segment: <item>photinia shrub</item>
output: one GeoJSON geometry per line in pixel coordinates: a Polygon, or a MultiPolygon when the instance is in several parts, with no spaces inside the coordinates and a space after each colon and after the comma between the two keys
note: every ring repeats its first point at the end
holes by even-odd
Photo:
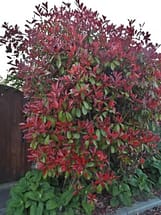
{"type": "Polygon", "coordinates": [[[141,27],[138,31],[134,25],[135,20],[130,20],[127,26],[122,25],[116,26],[110,23],[105,16],[100,17],[98,13],[86,8],[83,4],[76,0],[77,8],[73,9],[66,3],[59,8],[55,7],[49,10],[47,2],[36,6],[35,18],[25,24],[25,31],[21,32],[17,25],[13,26],[4,23],[5,33],[0,39],[1,44],[5,44],[11,66],[8,78],[14,84],[22,89],[27,99],[24,111],[26,115],[26,122],[21,124],[25,139],[29,144],[28,160],[36,164],[38,169],[42,171],[45,176],[67,179],[71,179],[76,195],[82,188],[84,183],[92,186],[90,192],[102,192],[103,188],[111,185],[114,180],[120,180],[124,175],[133,174],[137,168],[142,168],[146,160],[157,152],[157,144],[159,140],[159,136],[153,133],[150,128],[151,123],[159,122],[161,118],[161,54],[157,52],[158,45],[152,44],[149,33],[143,31],[141,27]]]}

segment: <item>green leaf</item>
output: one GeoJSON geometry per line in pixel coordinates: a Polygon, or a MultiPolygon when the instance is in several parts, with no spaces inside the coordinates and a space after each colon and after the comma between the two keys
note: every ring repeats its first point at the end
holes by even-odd
{"type": "Polygon", "coordinates": [[[103,112],[102,114],[104,118],[108,115],[108,114],[107,110],[106,112],[103,112]]]}
{"type": "Polygon", "coordinates": [[[36,214],[37,204],[35,203],[33,203],[30,208],[30,215],[35,215],[36,214]]]}
{"type": "Polygon", "coordinates": [[[46,161],[46,155],[42,155],[41,160],[41,162],[45,163],[46,161]]]}
{"type": "Polygon", "coordinates": [[[8,203],[10,206],[11,207],[16,208],[14,207],[19,207],[21,204],[21,199],[19,198],[20,199],[15,198],[18,197],[16,195],[11,198],[13,199],[10,199],[8,203]]]}
{"type": "Polygon", "coordinates": [[[95,60],[97,64],[100,64],[100,61],[98,57],[95,57],[95,60]]]}
{"type": "Polygon", "coordinates": [[[25,193],[25,198],[26,198],[36,201],[38,200],[38,196],[36,192],[34,190],[33,192],[31,191],[25,193]]]}
{"type": "Polygon", "coordinates": [[[77,108],[76,111],[76,115],[79,119],[81,116],[81,112],[79,108],[77,108]]]}
{"type": "Polygon", "coordinates": [[[114,70],[116,66],[113,62],[112,62],[110,66],[112,71],[113,70],[114,70]]]}
{"type": "Polygon", "coordinates": [[[97,129],[96,132],[97,140],[100,141],[101,137],[101,133],[99,129],[97,129]]]}
{"type": "Polygon", "coordinates": [[[74,139],[79,139],[80,138],[80,134],[78,133],[74,133],[73,136],[74,139]]]}
{"type": "Polygon", "coordinates": [[[63,115],[63,111],[60,111],[58,114],[58,118],[61,122],[62,121],[63,115]]]}
{"type": "Polygon", "coordinates": [[[44,144],[47,145],[49,144],[50,139],[50,135],[47,135],[44,141],[44,144]]]}
{"type": "Polygon", "coordinates": [[[86,164],[87,169],[89,167],[94,167],[95,165],[95,163],[94,162],[90,162],[86,164]]]}
{"type": "Polygon", "coordinates": [[[96,83],[94,78],[92,77],[90,77],[89,80],[92,85],[94,85],[96,83]]]}
{"type": "Polygon", "coordinates": [[[102,193],[102,185],[100,183],[97,187],[97,193],[102,193]]]}
{"type": "Polygon", "coordinates": [[[18,207],[15,211],[14,215],[24,215],[24,207],[22,206],[20,207],[18,207]]]}
{"type": "Polygon", "coordinates": [[[120,125],[118,124],[116,124],[114,128],[115,131],[119,132],[120,130],[120,125]]]}
{"type": "Polygon", "coordinates": [[[115,207],[119,206],[119,200],[117,198],[113,197],[110,201],[110,205],[113,207],[115,207]]]}
{"type": "Polygon", "coordinates": [[[129,182],[129,184],[135,187],[139,186],[138,185],[137,179],[134,177],[130,177],[129,182]]]}
{"type": "Polygon", "coordinates": [[[115,59],[113,63],[117,66],[120,66],[120,62],[116,60],[115,59]]]}
{"type": "Polygon", "coordinates": [[[76,108],[74,108],[76,107],[72,108],[71,113],[73,117],[76,115],[76,108]]]}
{"type": "Polygon", "coordinates": [[[103,137],[107,137],[107,135],[105,131],[101,129],[100,131],[103,137]]]}
{"type": "Polygon", "coordinates": [[[91,44],[93,41],[93,37],[92,36],[88,36],[88,42],[91,44]]]}
{"type": "Polygon", "coordinates": [[[58,118],[61,122],[65,122],[66,120],[66,115],[62,112],[64,111],[60,111],[58,114],[58,118]]]}
{"type": "Polygon", "coordinates": [[[71,131],[67,131],[67,138],[70,139],[72,138],[72,134],[71,131]]]}
{"type": "MultiPolygon", "coordinates": [[[[57,212],[52,210],[50,211],[49,212],[47,215],[57,215],[57,212]]],[[[46,213],[43,214],[46,215],[46,213]]]]}
{"type": "Polygon", "coordinates": [[[54,191],[51,190],[50,193],[47,189],[46,193],[45,191],[42,197],[42,201],[44,202],[48,200],[53,199],[55,198],[54,191]]]}
{"type": "Polygon", "coordinates": [[[57,60],[56,61],[56,65],[59,70],[62,64],[60,55],[59,55],[57,60]]]}
{"type": "Polygon", "coordinates": [[[104,65],[105,67],[109,67],[110,66],[110,62],[106,62],[104,65]]]}
{"type": "Polygon", "coordinates": [[[67,211],[63,214],[66,215],[75,215],[74,210],[71,208],[67,209],[67,211]]]}
{"type": "Polygon", "coordinates": [[[113,185],[112,188],[112,194],[113,196],[117,196],[120,192],[117,185],[113,185]]]}
{"type": "Polygon", "coordinates": [[[122,184],[121,185],[122,191],[126,191],[129,192],[130,190],[130,188],[128,184],[124,183],[122,184]]]}
{"type": "Polygon", "coordinates": [[[139,177],[145,175],[141,169],[137,168],[136,171],[136,173],[139,177]]]}
{"type": "Polygon", "coordinates": [[[105,188],[108,193],[110,192],[111,184],[109,187],[109,184],[105,183],[105,188]]]}
{"type": "Polygon", "coordinates": [[[29,208],[31,206],[32,202],[31,200],[27,200],[25,203],[25,208],[29,208]]]}
{"type": "Polygon", "coordinates": [[[53,139],[56,143],[58,141],[58,137],[54,134],[52,136],[52,141],[53,139]]]}
{"type": "Polygon", "coordinates": [[[35,140],[35,139],[31,141],[30,146],[32,149],[36,149],[38,144],[37,140],[36,142],[35,140]]]}
{"type": "Polygon", "coordinates": [[[152,166],[158,170],[161,175],[161,164],[158,162],[153,162],[152,166]]]}
{"type": "Polygon", "coordinates": [[[83,101],[83,104],[84,106],[87,110],[91,108],[90,107],[88,103],[89,102],[83,101]]]}
{"type": "Polygon", "coordinates": [[[82,107],[82,111],[83,115],[87,115],[88,111],[87,110],[83,105],[82,107]]]}
{"type": "Polygon", "coordinates": [[[89,141],[87,140],[86,139],[85,144],[86,148],[90,147],[89,146],[89,141]]]}
{"type": "Polygon", "coordinates": [[[66,118],[68,122],[71,122],[72,120],[72,115],[68,112],[64,113],[66,114],[66,118]]]}
{"type": "Polygon", "coordinates": [[[161,175],[158,180],[158,184],[161,185],[161,175]]]}
{"type": "Polygon", "coordinates": [[[60,70],[61,75],[64,75],[65,71],[64,67],[61,67],[60,70]]]}
{"type": "Polygon", "coordinates": [[[60,198],[60,204],[64,206],[67,206],[73,197],[73,189],[71,185],[65,192],[64,191],[60,198]]]}
{"type": "Polygon", "coordinates": [[[43,215],[44,208],[44,204],[41,202],[39,202],[38,205],[36,212],[36,214],[34,215],[43,215]]]}
{"type": "Polygon", "coordinates": [[[131,204],[131,198],[129,194],[127,193],[129,192],[124,192],[120,194],[119,197],[122,203],[126,206],[130,206],[131,204]]]}
{"type": "Polygon", "coordinates": [[[85,198],[82,202],[83,209],[85,210],[86,215],[92,215],[92,211],[94,210],[94,204],[88,203],[88,202],[85,198]]]}
{"type": "Polygon", "coordinates": [[[105,95],[108,95],[110,91],[109,88],[106,88],[104,89],[105,95]]]}
{"type": "Polygon", "coordinates": [[[108,140],[106,140],[106,144],[109,145],[110,145],[110,141],[108,140]]]}
{"type": "Polygon", "coordinates": [[[43,116],[43,122],[46,123],[47,121],[47,117],[45,116],[43,116]]]}
{"type": "Polygon", "coordinates": [[[48,200],[46,203],[46,209],[49,210],[53,210],[57,208],[58,206],[57,202],[53,199],[52,200],[48,200]]]}
{"type": "Polygon", "coordinates": [[[111,145],[111,152],[112,154],[115,153],[115,147],[111,145]]]}
{"type": "Polygon", "coordinates": [[[56,120],[56,119],[51,116],[47,116],[47,118],[52,124],[52,126],[55,126],[56,120]]]}

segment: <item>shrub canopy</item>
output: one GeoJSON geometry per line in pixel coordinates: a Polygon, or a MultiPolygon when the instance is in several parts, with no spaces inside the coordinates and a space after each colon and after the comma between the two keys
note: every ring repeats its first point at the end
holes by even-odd
{"type": "Polygon", "coordinates": [[[46,2],[36,7],[35,18],[27,22],[25,32],[21,32],[17,25],[13,26],[4,23],[5,33],[0,42],[6,45],[6,50],[9,54],[11,68],[8,78],[15,84],[21,87],[28,100],[25,106],[26,122],[21,124],[25,139],[29,144],[29,160],[36,163],[38,168],[46,175],[57,177],[71,178],[76,190],[80,189],[84,180],[92,184],[93,188],[99,189],[107,184],[111,184],[113,180],[121,177],[125,174],[133,174],[134,170],[153,154],[157,152],[156,144],[160,138],[149,129],[149,124],[157,122],[161,119],[161,55],[157,51],[158,46],[151,43],[149,32],[144,32],[141,27],[138,31],[134,25],[134,20],[130,20],[127,26],[122,25],[118,26],[113,25],[107,18],[87,8],[77,0],[77,8],[72,10],[69,4],[65,4],[59,8],[55,7],[50,10],[46,2]]]}

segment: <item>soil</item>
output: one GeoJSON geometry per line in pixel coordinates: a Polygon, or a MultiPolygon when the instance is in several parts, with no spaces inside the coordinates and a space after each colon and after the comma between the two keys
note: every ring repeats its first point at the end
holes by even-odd
{"type": "MultiPolygon", "coordinates": [[[[155,207],[142,213],[138,214],[139,215],[161,215],[161,206],[157,206],[159,207],[155,207]]],[[[161,198],[161,190],[157,190],[159,191],[155,191],[154,194],[159,198],[161,198]]]]}
{"type": "Polygon", "coordinates": [[[110,215],[114,215],[116,211],[119,208],[114,208],[110,206],[109,201],[110,203],[111,196],[106,194],[102,195],[98,195],[97,198],[96,207],[94,212],[93,215],[105,215],[109,214],[110,215]]]}
{"type": "MultiPolygon", "coordinates": [[[[98,200],[96,204],[96,208],[93,214],[94,215],[115,215],[116,212],[118,208],[114,208],[109,205],[109,201],[111,197],[112,196],[106,195],[100,195],[99,197],[98,195],[98,200]]],[[[161,215],[161,206],[158,206],[141,213],[137,213],[136,215],[161,215]]],[[[157,190],[159,191],[155,191],[154,190],[153,195],[159,197],[157,198],[161,198],[161,190],[157,190]]],[[[145,199],[141,200],[144,201],[145,201],[145,199]]],[[[141,201],[140,198],[139,201],[141,201]]],[[[137,198],[136,200],[138,200],[137,198]]]]}
{"type": "Polygon", "coordinates": [[[148,210],[142,213],[137,214],[140,215],[161,215],[161,206],[159,207],[155,207],[150,210],[148,210]]]}

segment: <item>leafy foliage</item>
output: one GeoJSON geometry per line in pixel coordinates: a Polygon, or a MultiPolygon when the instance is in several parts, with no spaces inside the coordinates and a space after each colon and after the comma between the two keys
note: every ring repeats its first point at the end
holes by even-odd
{"type": "Polygon", "coordinates": [[[87,200],[83,190],[76,197],[73,191],[73,187],[69,184],[69,186],[60,187],[57,180],[52,181],[52,185],[49,183],[50,179],[44,179],[41,172],[37,170],[27,172],[25,176],[19,180],[15,186],[11,190],[10,194],[10,198],[7,205],[7,215],[29,215],[27,214],[34,215],[51,215],[49,214],[55,215],[59,214],[64,215],[76,215],[90,214],[94,207],[93,203],[87,200]]]}
{"type": "MultiPolygon", "coordinates": [[[[44,177],[63,178],[63,180],[70,179],[76,193],[80,193],[85,183],[91,185],[90,191],[87,191],[86,195],[96,192],[101,193],[104,188],[123,179],[125,175],[134,175],[138,178],[142,177],[146,181],[146,175],[138,176],[135,170],[142,171],[145,161],[159,152],[157,146],[160,138],[149,126],[151,122],[158,123],[161,118],[161,56],[157,51],[157,45],[152,44],[149,33],[142,30],[135,30],[134,20],[130,20],[127,26],[122,25],[117,27],[109,22],[104,16],[100,17],[98,13],[86,8],[83,4],[76,0],[77,8],[72,10],[69,4],[65,4],[59,8],[55,7],[49,10],[47,3],[36,6],[35,18],[27,22],[25,32],[21,32],[17,26],[10,26],[4,22],[5,34],[0,39],[0,43],[6,45],[6,52],[11,53],[9,65],[11,65],[9,78],[17,87],[21,87],[28,101],[25,107],[26,122],[21,124],[25,139],[30,144],[28,159],[36,164],[38,169],[43,172],[44,177]]],[[[131,196],[128,186],[123,184],[121,189],[126,190],[127,196],[131,196]]],[[[139,190],[148,189],[140,182],[139,190]]],[[[124,197],[120,196],[121,202],[125,203],[124,197]]]]}

